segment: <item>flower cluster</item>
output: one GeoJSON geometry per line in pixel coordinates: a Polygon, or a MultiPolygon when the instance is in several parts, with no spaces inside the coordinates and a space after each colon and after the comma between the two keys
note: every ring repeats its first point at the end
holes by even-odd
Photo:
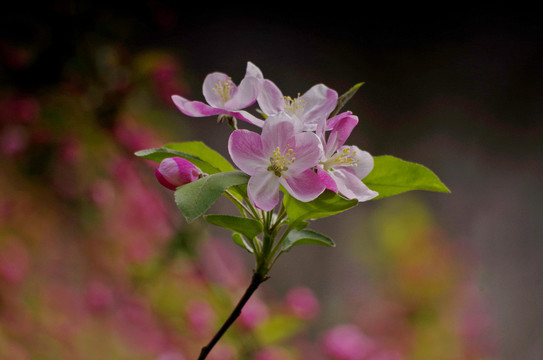
{"type": "Polygon", "coordinates": [[[359,120],[351,111],[335,114],[338,104],[338,93],[322,84],[315,85],[302,95],[295,98],[284,96],[278,86],[264,76],[260,69],[248,61],[245,76],[238,87],[227,74],[216,72],[208,75],[203,82],[203,94],[207,102],[191,101],[174,94],[171,99],[181,112],[192,117],[200,117],[216,115],[231,117],[254,125],[261,129],[260,133],[245,129],[235,129],[230,136],[228,146],[230,156],[237,167],[250,176],[247,190],[250,201],[260,210],[271,211],[279,204],[281,186],[293,197],[304,202],[315,200],[326,188],[348,199],[369,200],[379,195],[361,181],[373,169],[373,159],[370,154],[353,145],[344,145],[359,120]],[[264,120],[244,110],[257,102],[264,120]]]}

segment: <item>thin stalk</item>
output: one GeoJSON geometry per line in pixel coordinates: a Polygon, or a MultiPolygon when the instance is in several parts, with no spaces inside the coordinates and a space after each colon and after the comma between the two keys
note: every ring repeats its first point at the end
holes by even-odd
{"type": "Polygon", "coordinates": [[[282,252],[280,252],[276,255],[277,251],[279,250],[283,243],[286,237],[290,232],[293,228],[293,227],[289,225],[282,235],[278,242],[275,245],[269,254],[270,258],[272,259],[269,265],[270,268],[274,265],[276,261],[279,257],[282,252]]]}
{"type": "Polygon", "coordinates": [[[259,216],[253,211],[249,208],[241,201],[229,191],[227,190],[225,190],[225,194],[234,202],[244,210],[247,214],[251,216],[255,219],[259,219],[259,216]]]}
{"type": "Polygon", "coordinates": [[[241,314],[242,309],[247,302],[262,282],[266,281],[268,278],[267,276],[260,273],[259,271],[255,271],[253,275],[250,283],[248,287],[236,306],[233,311],[222,326],[208,344],[202,348],[198,360],[204,360],[213,348],[215,345],[229,328],[241,314]]]}

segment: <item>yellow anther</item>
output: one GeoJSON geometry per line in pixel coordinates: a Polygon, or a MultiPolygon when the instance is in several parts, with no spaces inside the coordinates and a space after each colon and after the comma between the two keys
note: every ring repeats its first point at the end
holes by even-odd
{"type": "Polygon", "coordinates": [[[325,170],[328,170],[335,167],[346,166],[351,166],[355,167],[359,165],[357,163],[360,159],[355,158],[356,151],[351,151],[351,148],[345,147],[339,152],[338,152],[333,156],[324,162],[322,164],[325,170]]]}
{"type": "Polygon", "coordinates": [[[300,116],[303,114],[305,105],[305,100],[301,98],[299,93],[298,97],[293,99],[289,96],[285,96],[284,99],[284,110],[291,115],[300,116]]]}
{"type": "MultiPolygon", "coordinates": [[[[282,176],[282,172],[288,170],[288,166],[289,166],[294,162],[295,158],[290,156],[295,154],[292,149],[287,150],[285,154],[281,151],[279,147],[276,147],[270,159],[270,165],[267,170],[274,172],[275,175],[279,177],[282,176]]],[[[288,144],[287,147],[288,149],[288,144]]]]}
{"type": "Polygon", "coordinates": [[[214,90],[217,94],[220,100],[222,105],[223,105],[228,101],[231,99],[232,92],[234,88],[234,86],[231,80],[231,78],[229,78],[225,81],[221,80],[218,80],[218,82],[213,88],[213,92],[214,90]]]}

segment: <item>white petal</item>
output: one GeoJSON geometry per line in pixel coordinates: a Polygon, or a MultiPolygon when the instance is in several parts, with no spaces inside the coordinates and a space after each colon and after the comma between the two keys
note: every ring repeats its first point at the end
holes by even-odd
{"type": "Polygon", "coordinates": [[[268,116],[276,114],[282,111],[284,107],[283,95],[280,89],[271,81],[266,79],[267,80],[263,80],[261,90],[259,95],[257,99],[259,105],[262,111],[268,116]]]}
{"type": "Polygon", "coordinates": [[[282,150],[287,146],[288,142],[294,135],[294,125],[290,117],[281,113],[267,118],[264,122],[261,135],[262,143],[264,154],[271,154],[276,147],[282,150]]]}
{"type": "Polygon", "coordinates": [[[357,162],[357,166],[353,168],[358,178],[361,179],[365,178],[372,170],[374,165],[374,160],[370,153],[367,152],[360,149],[356,146],[350,146],[351,152],[355,151],[356,152],[354,156],[357,162]]]}
{"type": "Polygon", "coordinates": [[[232,93],[236,92],[236,86],[231,81],[229,76],[223,73],[218,72],[214,72],[207,75],[203,83],[202,89],[204,97],[208,104],[216,108],[223,108],[223,98],[219,95],[215,89],[216,86],[223,86],[220,84],[225,84],[229,82],[233,88],[232,93]]]}
{"type": "Polygon", "coordinates": [[[271,211],[279,202],[279,178],[272,172],[268,171],[265,169],[260,169],[249,179],[248,186],[248,195],[250,200],[256,207],[265,211],[271,211]]]}
{"type": "Polygon", "coordinates": [[[353,172],[348,170],[352,168],[345,168],[347,169],[334,170],[329,173],[335,181],[338,187],[338,191],[344,196],[349,199],[357,199],[360,201],[366,201],[376,197],[378,193],[368,188],[353,172]]]}

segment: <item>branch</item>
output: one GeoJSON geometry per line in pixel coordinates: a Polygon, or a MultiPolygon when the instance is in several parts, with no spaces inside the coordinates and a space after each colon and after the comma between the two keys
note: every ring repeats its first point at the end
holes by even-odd
{"type": "Polygon", "coordinates": [[[242,309],[249,299],[259,286],[262,283],[268,279],[268,277],[263,275],[258,272],[255,272],[252,277],[250,285],[248,287],[236,306],[233,311],[225,322],[208,344],[202,348],[198,360],[204,360],[215,345],[228,329],[235,321],[241,314],[242,309]]]}

